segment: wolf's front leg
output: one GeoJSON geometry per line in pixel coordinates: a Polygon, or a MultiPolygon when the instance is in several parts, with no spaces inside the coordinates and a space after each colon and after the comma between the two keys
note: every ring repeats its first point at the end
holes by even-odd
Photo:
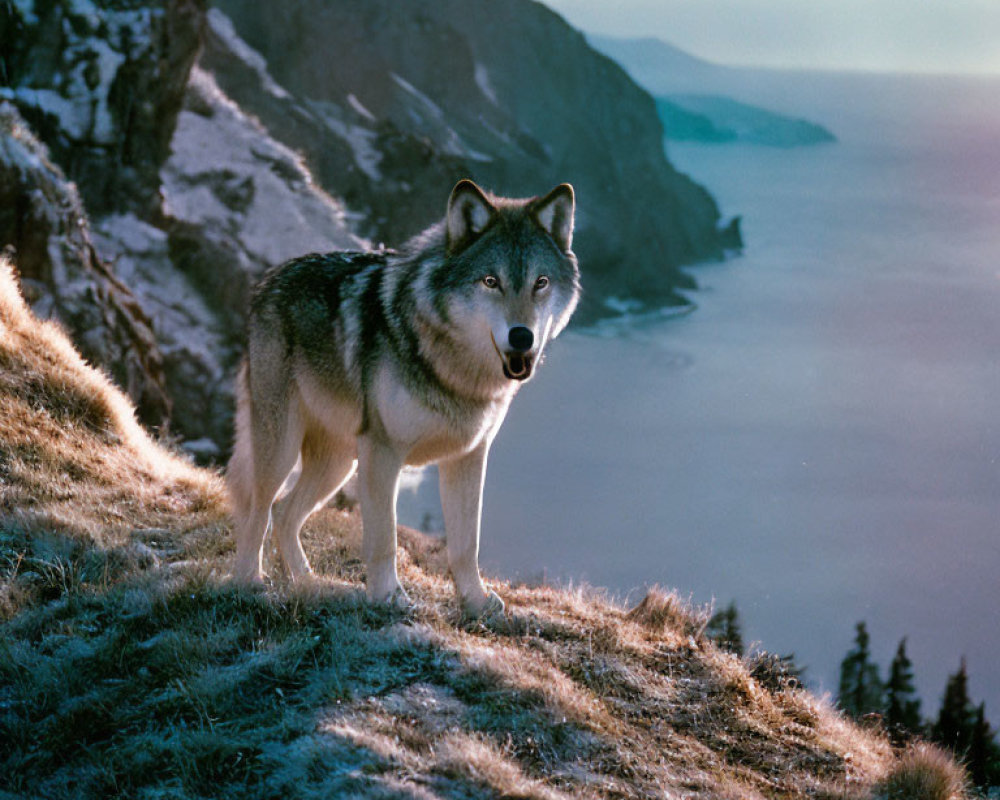
{"type": "Polygon", "coordinates": [[[489,444],[483,443],[465,456],[439,464],[440,490],[445,522],[448,556],[451,573],[466,613],[474,615],[497,613],[503,611],[503,602],[494,592],[487,592],[479,574],[478,560],[482,497],[489,444]]]}
{"type": "Polygon", "coordinates": [[[396,565],[396,500],[402,460],[392,447],[370,436],[363,436],[358,438],[358,484],[363,526],[362,553],[367,569],[367,590],[369,598],[375,601],[408,600],[399,583],[396,565]]]}

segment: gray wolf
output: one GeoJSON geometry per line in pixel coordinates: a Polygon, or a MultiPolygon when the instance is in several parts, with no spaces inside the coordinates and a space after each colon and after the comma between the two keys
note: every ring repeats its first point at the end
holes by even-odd
{"type": "Polygon", "coordinates": [[[515,199],[492,196],[467,179],[454,186],[443,219],[396,251],[315,253],[288,261],[265,275],[252,295],[247,328],[247,352],[238,377],[235,445],[227,476],[234,512],[236,553],[233,576],[238,581],[262,581],[262,544],[270,527],[291,577],[299,580],[312,572],[298,536],[304,520],[329,499],[357,468],[368,594],[371,600],[409,604],[396,569],[396,496],[402,466],[438,463],[450,570],[465,613],[479,616],[503,611],[502,600],[482,584],[478,563],[482,493],[488,452],[517,390],[535,371],[549,342],[565,328],[580,294],[578,262],[572,250],[575,202],[572,186],[563,183],[541,198],[515,199]],[[274,501],[300,458],[301,475],[283,498],[274,501]]]}

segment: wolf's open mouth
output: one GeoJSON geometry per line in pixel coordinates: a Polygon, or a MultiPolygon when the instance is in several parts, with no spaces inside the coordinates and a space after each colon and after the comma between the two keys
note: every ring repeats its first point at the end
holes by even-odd
{"type": "Polygon", "coordinates": [[[503,366],[504,375],[509,379],[522,381],[530,377],[533,367],[533,357],[529,355],[511,354],[504,359],[503,366]]]}
{"type": "Polygon", "coordinates": [[[505,355],[497,345],[496,341],[491,331],[490,337],[496,352],[501,359],[503,367],[503,373],[508,379],[522,381],[530,377],[533,369],[534,359],[533,355],[517,353],[513,353],[505,355]]]}

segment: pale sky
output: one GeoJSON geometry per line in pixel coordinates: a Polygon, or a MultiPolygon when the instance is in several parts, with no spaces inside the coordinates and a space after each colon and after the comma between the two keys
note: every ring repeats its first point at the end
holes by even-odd
{"type": "Polygon", "coordinates": [[[725,64],[807,68],[855,69],[885,71],[1000,74],[1000,0],[542,0],[583,31],[618,36],[655,36],[708,60],[725,64]]]}

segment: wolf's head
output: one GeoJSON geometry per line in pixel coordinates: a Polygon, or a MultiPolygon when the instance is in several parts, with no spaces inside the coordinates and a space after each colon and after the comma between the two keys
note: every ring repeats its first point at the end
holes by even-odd
{"type": "Polygon", "coordinates": [[[447,292],[446,314],[450,324],[461,330],[463,339],[488,368],[508,380],[523,381],[530,377],[548,341],[564,329],[577,303],[580,291],[578,263],[571,249],[576,206],[572,186],[563,183],[541,198],[513,199],[488,195],[469,179],[455,185],[448,202],[445,224],[446,263],[440,272],[446,285],[438,288],[447,292]]]}

